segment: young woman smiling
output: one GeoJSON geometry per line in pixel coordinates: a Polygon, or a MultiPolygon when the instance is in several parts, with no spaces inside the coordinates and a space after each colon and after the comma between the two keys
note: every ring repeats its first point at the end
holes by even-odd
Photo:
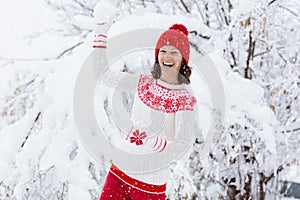
{"type": "MultiPolygon", "coordinates": [[[[114,88],[118,83],[118,89],[122,89],[136,92],[132,109],[131,120],[134,123],[123,140],[124,146],[132,149],[136,153],[149,151],[158,154],[166,150],[175,138],[183,141],[185,138],[193,138],[195,116],[194,112],[196,103],[196,99],[187,87],[190,82],[191,69],[188,65],[190,51],[190,47],[187,28],[181,24],[174,24],[159,37],[156,44],[154,65],[151,74],[134,75],[125,73],[121,75],[109,70],[103,75],[103,83],[114,88]],[[164,122],[162,127],[157,134],[153,135],[153,130],[147,127],[154,121],[151,118],[150,111],[159,114],[164,115],[164,122]],[[119,81],[122,81],[121,85],[119,81]]],[[[168,168],[143,174],[139,173],[125,173],[121,166],[117,166],[113,162],[104,184],[100,200],[131,200],[136,200],[147,199],[158,200],[166,199],[166,185],[168,181],[170,172],[168,168]]],[[[97,35],[98,42],[95,48],[99,48],[104,51],[106,47],[106,33],[102,33],[97,35]]],[[[140,171],[144,165],[137,160],[136,163],[130,163],[140,171]]],[[[183,154],[179,150],[173,149],[172,154],[183,154]]],[[[189,139],[189,143],[193,144],[193,139],[189,139]]],[[[152,162],[161,162],[157,159],[152,162]]]]}

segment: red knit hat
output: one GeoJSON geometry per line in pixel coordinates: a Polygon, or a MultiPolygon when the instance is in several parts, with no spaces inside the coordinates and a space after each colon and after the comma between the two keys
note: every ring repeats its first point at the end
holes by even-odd
{"type": "Polygon", "coordinates": [[[161,35],[157,42],[155,50],[155,60],[159,59],[158,58],[159,49],[163,46],[168,45],[170,45],[176,47],[181,53],[187,64],[188,64],[190,51],[190,45],[187,35],[188,37],[188,31],[186,27],[184,25],[180,24],[173,24],[170,28],[161,35]]]}

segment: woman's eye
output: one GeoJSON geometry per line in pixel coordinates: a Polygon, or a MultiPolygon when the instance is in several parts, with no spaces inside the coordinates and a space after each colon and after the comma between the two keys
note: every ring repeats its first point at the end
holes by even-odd
{"type": "Polygon", "coordinates": [[[166,50],[160,50],[161,53],[166,53],[166,50]]]}

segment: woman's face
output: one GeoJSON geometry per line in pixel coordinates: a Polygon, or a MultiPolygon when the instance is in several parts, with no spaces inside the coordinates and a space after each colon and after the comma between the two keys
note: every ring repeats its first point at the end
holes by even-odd
{"type": "Polygon", "coordinates": [[[182,59],[182,55],[181,53],[176,47],[172,46],[164,46],[160,48],[158,56],[158,60],[161,68],[162,75],[166,74],[167,73],[178,73],[181,67],[182,59]]]}

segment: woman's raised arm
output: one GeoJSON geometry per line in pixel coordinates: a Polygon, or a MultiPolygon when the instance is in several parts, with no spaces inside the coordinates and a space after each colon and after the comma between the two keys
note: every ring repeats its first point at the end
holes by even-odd
{"type": "MultiPolygon", "coordinates": [[[[105,68],[104,72],[101,77],[100,77],[103,84],[110,87],[126,91],[132,91],[136,90],[138,83],[139,75],[135,74],[131,74],[124,72],[120,72],[114,71],[108,68],[108,66],[98,66],[105,68]]],[[[98,50],[99,51],[99,55],[106,55],[107,41],[108,40],[107,33],[112,23],[112,20],[108,20],[107,22],[96,22],[96,27],[94,33],[93,48],[98,50]]],[[[99,65],[107,65],[107,62],[98,62],[99,65]]],[[[100,57],[99,57],[99,59],[105,59],[100,57]]]]}

